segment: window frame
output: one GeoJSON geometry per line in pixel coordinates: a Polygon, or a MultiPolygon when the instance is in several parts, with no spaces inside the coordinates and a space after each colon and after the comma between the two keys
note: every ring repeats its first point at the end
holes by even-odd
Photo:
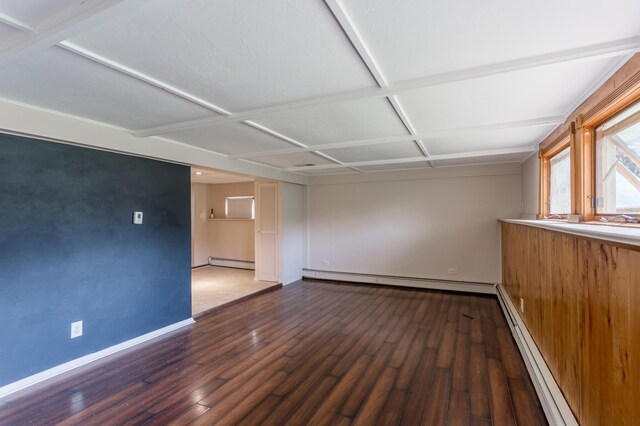
{"type": "MultiPolygon", "coordinates": [[[[537,219],[546,219],[551,216],[550,207],[550,183],[551,159],[566,149],[570,147],[570,165],[571,209],[570,215],[575,212],[574,181],[575,172],[574,161],[575,154],[571,136],[567,135],[556,142],[556,143],[544,150],[541,149],[539,153],[540,163],[540,183],[539,214],[537,219]]],[[[567,214],[555,215],[562,219],[566,219],[567,214]]]]}
{"type": "MultiPolygon", "coordinates": [[[[596,192],[596,148],[595,137],[597,128],[636,103],[640,102],[640,86],[613,102],[589,119],[581,125],[582,156],[581,161],[584,172],[581,178],[585,189],[583,193],[582,202],[582,209],[585,221],[600,221],[600,219],[619,215],[614,213],[604,214],[596,212],[595,202],[596,192]]],[[[632,213],[628,216],[640,217],[640,214],[632,213]]]]}
{"type": "MultiPolygon", "coordinates": [[[[564,124],[557,127],[542,140],[539,145],[539,194],[537,219],[543,219],[549,215],[548,205],[549,166],[548,158],[566,147],[568,137],[571,148],[572,185],[571,186],[572,212],[567,221],[599,225],[640,227],[640,223],[635,224],[607,222],[607,218],[618,214],[596,214],[593,200],[595,196],[596,158],[595,129],[622,111],[640,100],[640,53],[636,53],[586,98],[569,114],[564,124]]],[[[640,220],[640,213],[632,215],[640,220]]]]}

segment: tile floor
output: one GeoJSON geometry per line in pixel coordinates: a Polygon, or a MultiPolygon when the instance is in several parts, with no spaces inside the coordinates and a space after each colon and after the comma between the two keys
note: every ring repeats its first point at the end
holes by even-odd
{"type": "Polygon", "coordinates": [[[198,268],[192,270],[192,313],[194,316],[216,307],[267,288],[271,287],[278,284],[271,282],[264,282],[255,280],[255,271],[250,270],[212,266],[207,266],[198,268]]]}

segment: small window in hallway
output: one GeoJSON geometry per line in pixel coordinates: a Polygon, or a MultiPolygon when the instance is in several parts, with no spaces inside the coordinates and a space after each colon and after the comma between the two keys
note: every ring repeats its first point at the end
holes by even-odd
{"type": "Polygon", "coordinates": [[[225,202],[225,216],[228,218],[253,219],[255,218],[255,200],[254,196],[232,196],[230,197],[226,197],[225,202]]]}

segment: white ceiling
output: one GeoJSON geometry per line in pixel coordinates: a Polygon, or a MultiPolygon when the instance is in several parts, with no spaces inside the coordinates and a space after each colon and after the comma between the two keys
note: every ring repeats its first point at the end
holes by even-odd
{"type": "Polygon", "coordinates": [[[358,0],[108,0],[0,0],[0,98],[27,104],[127,129],[140,138],[162,137],[216,152],[238,162],[253,162],[291,172],[317,175],[522,161],[590,93],[640,48],[640,3],[636,0],[540,0],[530,5],[504,0],[485,2],[455,0],[450,2],[358,0]]]}

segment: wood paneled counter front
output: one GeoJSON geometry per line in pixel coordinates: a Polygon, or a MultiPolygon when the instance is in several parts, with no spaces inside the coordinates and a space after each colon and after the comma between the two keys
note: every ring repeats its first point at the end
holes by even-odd
{"type": "Polygon", "coordinates": [[[578,421],[583,425],[628,425],[640,423],[640,239],[638,230],[624,230],[586,225],[548,224],[538,221],[502,220],[503,287],[515,305],[578,421]]]}

